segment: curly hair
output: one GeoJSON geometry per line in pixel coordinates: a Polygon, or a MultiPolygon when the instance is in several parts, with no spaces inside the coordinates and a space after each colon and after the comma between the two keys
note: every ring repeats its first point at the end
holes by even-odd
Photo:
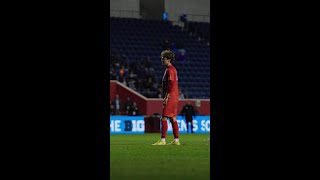
{"type": "Polygon", "coordinates": [[[164,50],[163,52],[162,50],[161,57],[163,57],[169,59],[170,59],[170,63],[173,63],[175,59],[175,55],[172,51],[168,50],[164,50]]]}

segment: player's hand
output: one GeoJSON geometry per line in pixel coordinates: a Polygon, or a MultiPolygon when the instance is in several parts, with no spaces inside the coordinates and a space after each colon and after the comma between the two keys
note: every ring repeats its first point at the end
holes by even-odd
{"type": "Polygon", "coordinates": [[[167,98],[166,97],[163,101],[163,106],[165,106],[167,102],[167,98]]]}
{"type": "Polygon", "coordinates": [[[163,105],[165,106],[167,104],[168,98],[167,96],[163,101],[163,105]]]}

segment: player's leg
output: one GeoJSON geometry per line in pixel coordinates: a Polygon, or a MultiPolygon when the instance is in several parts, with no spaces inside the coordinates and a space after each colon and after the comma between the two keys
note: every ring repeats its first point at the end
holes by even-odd
{"type": "Polygon", "coordinates": [[[175,141],[178,142],[179,141],[178,136],[179,132],[179,128],[177,123],[176,116],[172,117],[172,122],[173,120],[172,125],[174,136],[175,141]]]}
{"type": "Polygon", "coordinates": [[[193,133],[193,119],[191,117],[191,122],[190,120],[191,126],[191,133],[193,133]]]}
{"type": "Polygon", "coordinates": [[[193,122],[191,120],[191,133],[193,133],[193,122]]]}
{"type": "Polygon", "coordinates": [[[172,125],[174,137],[174,141],[171,142],[170,145],[180,145],[179,139],[178,134],[179,136],[179,128],[177,123],[176,116],[173,117],[172,118],[171,116],[170,121],[172,125]]]}
{"type": "Polygon", "coordinates": [[[157,142],[151,145],[165,145],[166,143],[165,139],[166,137],[166,133],[168,128],[168,124],[167,120],[168,118],[164,116],[161,118],[162,129],[161,127],[161,139],[157,142]]]}
{"type": "Polygon", "coordinates": [[[189,123],[187,119],[186,122],[187,133],[189,133],[189,123]]]}
{"type": "Polygon", "coordinates": [[[163,116],[161,121],[162,125],[161,138],[161,140],[165,142],[166,135],[168,127],[168,123],[167,120],[168,118],[164,116],[164,118],[163,116]]]}

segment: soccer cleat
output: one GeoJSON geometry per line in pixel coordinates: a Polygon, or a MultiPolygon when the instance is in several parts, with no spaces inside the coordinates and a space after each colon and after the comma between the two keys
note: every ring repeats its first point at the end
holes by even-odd
{"type": "Polygon", "coordinates": [[[165,140],[164,142],[160,140],[155,143],[151,145],[166,145],[166,144],[165,140]]]}
{"type": "Polygon", "coordinates": [[[170,143],[166,145],[180,145],[180,144],[179,140],[178,142],[173,141],[170,143]]]}

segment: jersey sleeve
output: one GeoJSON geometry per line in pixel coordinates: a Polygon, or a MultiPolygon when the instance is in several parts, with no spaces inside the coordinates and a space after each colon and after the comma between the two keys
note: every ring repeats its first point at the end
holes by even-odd
{"type": "Polygon", "coordinates": [[[168,92],[170,95],[173,90],[173,86],[175,78],[175,73],[173,69],[169,69],[168,72],[168,92]]]}
{"type": "Polygon", "coordinates": [[[169,69],[168,72],[168,81],[172,81],[175,80],[175,71],[174,73],[173,69],[169,69]]]}

